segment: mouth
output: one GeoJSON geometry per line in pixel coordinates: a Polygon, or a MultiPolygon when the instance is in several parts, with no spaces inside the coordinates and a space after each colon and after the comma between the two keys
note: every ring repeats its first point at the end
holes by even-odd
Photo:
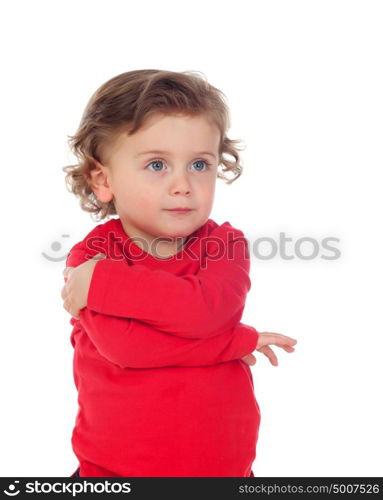
{"type": "Polygon", "coordinates": [[[164,209],[167,211],[177,213],[189,213],[193,211],[194,209],[187,208],[183,208],[179,207],[181,208],[168,209],[164,209]]]}
{"type": "Polygon", "coordinates": [[[192,213],[194,209],[192,208],[170,208],[172,209],[166,208],[165,211],[168,212],[173,215],[187,215],[192,213]]]}

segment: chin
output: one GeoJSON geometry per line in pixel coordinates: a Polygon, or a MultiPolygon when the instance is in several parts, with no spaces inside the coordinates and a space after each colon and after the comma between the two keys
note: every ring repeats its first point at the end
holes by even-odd
{"type": "Polygon", "coordinates": [[[189,236],[193,231],[181,231],[183,232],[178,231],[176,232],[170,232],[172,233],[167,232],[167,233],[163,235],[163,237],[168,238],[174,239],[179,238],[185,238],[189,236]]]}
{"type": "Polygon", "coordinates": [[[161,233],[164,237],[175,238],[180,237],[184,238],[189,236],[193,232],[201,225],[191,221],[179,221],[179,224],[173,224],[173,227],[167,226],[163,228],[163,232],[161,233]]]}

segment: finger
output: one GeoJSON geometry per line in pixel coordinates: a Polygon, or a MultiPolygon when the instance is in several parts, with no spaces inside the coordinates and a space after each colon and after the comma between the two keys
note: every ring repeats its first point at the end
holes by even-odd
{"type": "Polygon", "coordinates": [[[278,339],[274,339],[270,336],[261,336],[263,337],[259,337],[257,345],[259,349],[260,348],[263,347],[267,345],[274,345],[281,348],[286,349],[286,348],[291,349],[293,348],[291,344],[292,343],[287,342],[284,340],[278,339]]]}
{"type": "Polygon", "coordinates": [[[276,345],[282,347],[283,345],[287,345],[292,346],[296,344],[297,340],[283,335],[271,333],[266,333],[266,335],[261,336],[263,337],[262,339],[265,344],[271,344],[276,345]]]}
{"type": "Polygon", "coordinates": [[[72,317],[76,319],[80,319],[79,315],[79,311],[77,311],[73,310],[69,301],[67,299],[64,303],[64,308],[72,317]]]}
{"type": "Polygon", "coordinates": [[[68,301],[64,301],[63,306],[64,309],[68,312],[69,312],[69,306],[68,301]]]}
{"type": "Polygon", "coordinates": [[[71,307],[70,312],[70,313],[75,319],[79,319],[79,315],[80,311],[79,310],[74,308],[75,307],[71,307]]]}
{"type": "Polygon", "coordinates": [[[259,350],[268,357],[272,365],[277,366],[278,366],[278,361],[276,356],[272,349],[268,346],[264,346],[259,350]]]}
{"type": "Polygon", "coordinates": [[[69,266],[67,267],[63,270],[63,274],[66,278],[68,276],[70,272],[73,268],[74,267],[69,266]]]}
{"type": "Polygon", "coordinates": [[[95,255],[92,259],[99,260],[107,257],[106,256],[106,255],[102,253],[99,253],[95,255]]]}
{"type": "Polygon", "coordinates": [[[282,346],[282,347],[286,352],[290,352],[290,353],[295,351],[295,349],[293,347],[289,346],[282,346]]]}
{"type": "Polygon", "coordinates": [[[67,295],[66,284],[61,290],[61,298],[64,299],[66,298],[68,294],[67,295]]]}
{"type": "Polygon", "coordinates": [[[265,334],[269,336],[271,336],[274,338],[278,338],[283,339],[294,342],[298,342],[296,341],[298,340],[291,337],[281,334],[273,332],[263,332],[261,333],[265,334]]]}
{"type": "Polygon", "coordinates": [[[253,354],[248,354],[241,358],[244,362],[250,365],[254,365],[256,363],[256,359],[253,354]]]}

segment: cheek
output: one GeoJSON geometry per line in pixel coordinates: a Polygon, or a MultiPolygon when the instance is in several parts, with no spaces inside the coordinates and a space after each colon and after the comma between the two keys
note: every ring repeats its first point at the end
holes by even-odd
{"type": "Polygon", "coordinates": [[[154,189],[147,185],[142,185],[132,190],[132,200],[134,201],[134,205],[139,208],[143,210],[152,206],[157,206],[159,201],[159,195],[158,190],[154,189]]]}
{"type": "Polygon", "coordinates": [[[144,208],[143,204],[152,203],[155,198],[155,189],[149,184],[140,176],[134,174],[121,176],[115,179],[115,196],[126,205],[133,209],[137,208],[144,208]]]}
{"type": "Polygon", "coordinates": [[[215,187],[215,179],[214,182],[201,182],[197,187],[199,196],[201,200],[206,200],[206,202],[209,202],[214,195],[215,187]]]}

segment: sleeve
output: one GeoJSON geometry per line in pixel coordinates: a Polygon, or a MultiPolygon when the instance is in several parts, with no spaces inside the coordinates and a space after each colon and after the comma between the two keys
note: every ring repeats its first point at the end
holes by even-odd
{"type": "Polygon", "coordinates": [[[107,259],[99,260],[95,266],[87,298],[87,307],[95,312],[108,315],[139,320],[167,333],[181,337],[202,339],[217,335],[236,326],[241,319],[247,294],[251,286],[249,275],[250,263],[248,245],[243,233],[230,225],[229,230],[227,226],[220,232],[216,230],[214,238],[208,238],[206,257],[196,274],[189,274],[178,276],[163,270],[152,270],[141,264],[129,265],[126,261],[107,259]]]}
{"type": "MultiPolygon", "coordinates": [[[[110,316],[95,312],[86,307],[80,311],[80,320],[72,318],[70,322],[76,328],[83,328],[100,354],[111,362],[123,368],[152,368],[162,366],[197,366],[215,364],[240,358],[256,349],[259,334],[255,328],[241,323],[228,330],[221,335],[205,339],[190,339],[177,337],[158,330],[138,320],[110,316]]],[[[86,255],[87,247],[84,240],[73,247],[66,261],[66,265],[75,267],[86,261],[86,255]]],[[[94,252],[104,251],[101,247],[94,252]]]]}
{"type": "Polygon", "coordinates": [[[75,321],[80,322],[92,342],[103,357],[122,368],[152,368],[168,366],[194,366],[211,365],[239,359],[257,349],[258,333],[253,327],[240,323],[234,328],[218,336],[206,339],[187,339],[166,334],[138,321],[103,315],[85,308],[80,311],[80,319],[75,321]]]}

